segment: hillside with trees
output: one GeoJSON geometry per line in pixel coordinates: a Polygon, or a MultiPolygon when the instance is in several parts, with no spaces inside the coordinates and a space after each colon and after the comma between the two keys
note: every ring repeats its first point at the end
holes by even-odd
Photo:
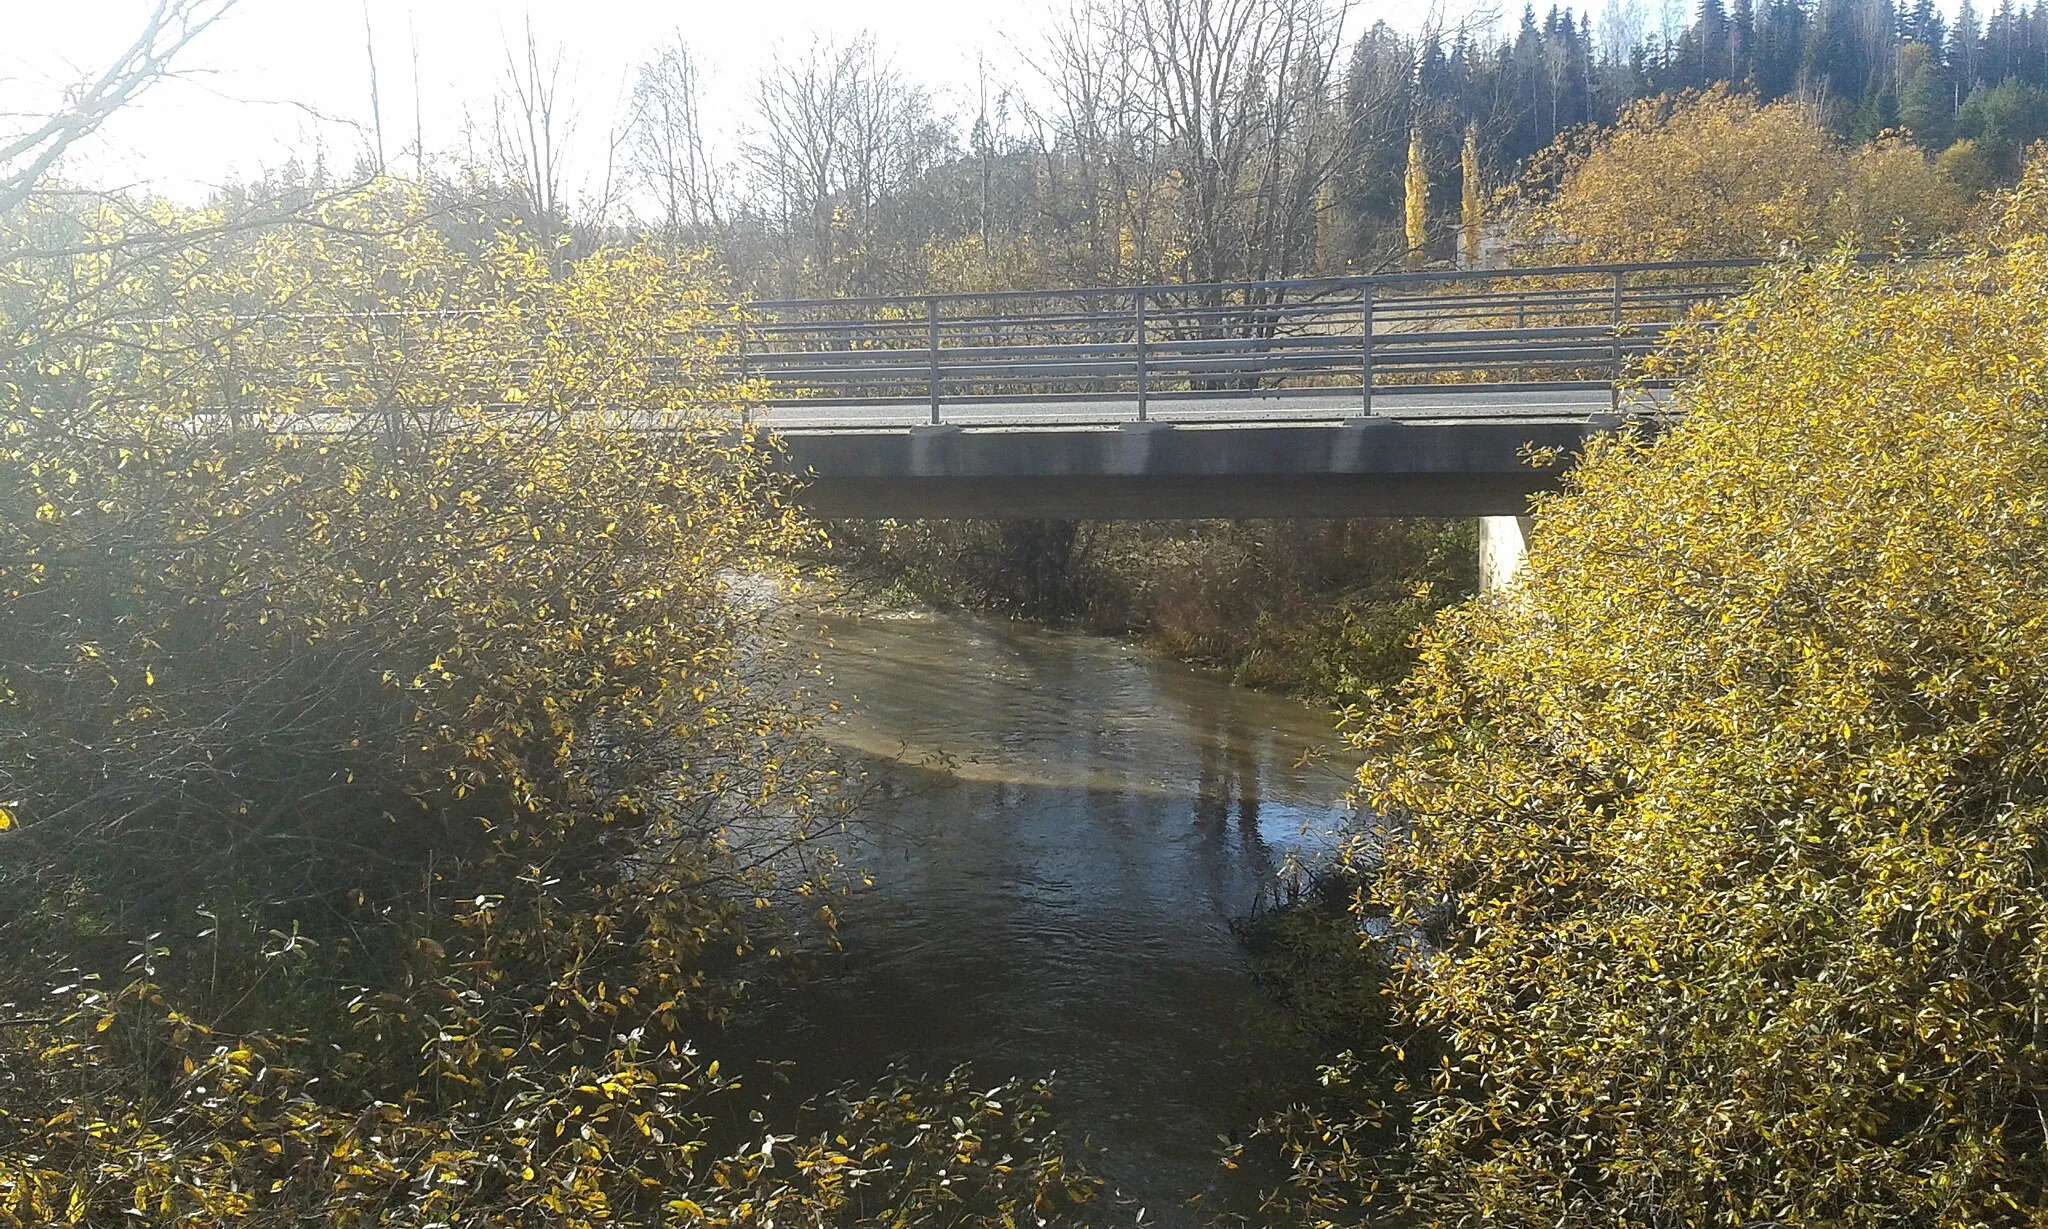
{"type": "Polygon", "coordinates": [[[1848,150],[1896,132],[1898,145],[1937,159],[1941,177],[1968,197],[2015,178],[2024,146],[2048,133],[2048,4],[1978,13],[1965,2],[1952,25],[1929,0],[1896,9],[1886,0],[1706,1],[1690,21],[1653,28],[1640,5],[1615,0],[1599,12],[1525,7],[1506,32],[1485,24],[1347,28],[1341,10],[1314,0],[1250,0],[1192,7],[1159,0],[1089,0],[1067,13],[1009,86],[988,84],[970,115],[951,116],[871,42],[815,46],[789,57],[760,79],[736,149],[721,154],[690,48],[679,41],[641,68],[631,161],[663,233],[719,251],[743,286],[764,297],[1274,278],[1383,268],[1410,255],[1407,179],[1414,161],[1428,184],[1421,256],[1452,260],[1470,172],[1480,200],[1519,180],[1532,157],[1628,119],[1645,100],[1722,86],[1767,108],[1786,102],[1848,150]]]}

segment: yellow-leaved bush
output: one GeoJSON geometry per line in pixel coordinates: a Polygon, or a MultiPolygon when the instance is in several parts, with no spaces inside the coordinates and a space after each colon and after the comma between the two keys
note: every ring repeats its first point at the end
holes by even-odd
{"type": "Polygon", "coordinates": [[[1527,572],[1509,589],[1449,612],[1423,633],[1418,669],[1382,709],[1356,714],[1362,792],[1390,829],[1349,849],[1367,912],[1384,913],[1396,1020],[1434,1038],[1427,1062],[1411,1050],[1398,1166],[1363,1143],[1376,1122],[1302,1119],[1292,1125],[1299,1183],[1320,1221],[1356,1215],[1376,1183],[1430,1224],[1959,1226],[2048,1223],[2048,429],[2048,248],[2039,233],[2010,235],[2001,253],[1934,265],[1862,268],[1840,261],[1774,276],[1671,354],[1685,416],[1658,437],[1593,445],[1562,494],[1539,503],[1527,572]]]}
{"type": "Polygon", "coordinates": [[[836,769],[811,741],[810,652],[793,637],[791,552],[809,539],[766,442],[735,427],[718,358],[731,318],[702,262],[642,243],[565,261],[485,218],[437,218],[419,191],[390,183],[320,201],[284,224],[101,197],[43,194],[0,224],[0,1074],[0,1224],[889,1224],[939,1211],[958,1223],[1009,1223],[1085,1201],[1090,1183],[1063,1168],[1038,1088],[975,1091],[960,1080],[856,1092],[807,1113],[780,1110],[700,1053],[775,902],[824,901],[832,866],[807,837],[832,818],[836,769]]]}
{"type": "Polygon", "coordinates": [[[1724,85],[1699,93],[1669,95],[1632,104],[1609,130],[1577,129],[1537,155],[1504,202],[1510,238],[1525,247],[1527,264],[1775,257],[1788,248],[1845,245],[1872,250],[1923,250],[1964,224],[1972,196],[1895,133],[1857,149],[1845,149],[1805,105],[1790,100],[1767,104],[1724,85]]]}

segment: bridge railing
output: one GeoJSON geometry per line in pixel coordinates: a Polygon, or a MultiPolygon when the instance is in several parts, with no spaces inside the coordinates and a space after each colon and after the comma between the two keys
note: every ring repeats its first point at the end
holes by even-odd
{"type": "Polygon", "coordinates": [[[1465,389],[1478,382],[1506,391],[1613,388],[1633,363],[1663,344],[1671,328],[1743,287],[1761,261],[1737,260],[1470,271],[1442,271],[1191,286],[1175,285],[750,303],[734,362],[775,389],[771,407],[923,409],[936,424],[949,406],[991,408],[1012,404],[1114,402],[1142,421],[1163,404],[1300,397],[1355,413],[1371,413],[1375,393],[1465,389]]]}

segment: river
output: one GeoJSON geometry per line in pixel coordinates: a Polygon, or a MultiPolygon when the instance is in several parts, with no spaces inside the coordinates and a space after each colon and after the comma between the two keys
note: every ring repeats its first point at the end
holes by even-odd
{"type": "Polygon", "coordinates": [[[1188,1197],[1201,1193],[1208,1208],[1249,1210],[1250,1186],[1274,1175],[1219,1170],[1219,1138],[1243,1132],[1307,1075],[1308,1059],[1259,985],[1231,928],[1294,856],[1313,857],[1342,818],[1349,763],[1325,713],[1287,699],[1245,691],[1121,642],[952,613],[890,612],[837,622],[823,664],[844,710],[828,732],[869,774],[852,860],[875,881],[842,909],[842,950],[796,984],[767,992],[735,1029],[795,1059],[798,1088],[877,1078],[893,1064],[936,1074],[965,1061],[986,1081],[1053,1073],[1066,1128],[1098,1148],[1090,1165],[1150,1223],[1192,1223],[1188,1197]]]}

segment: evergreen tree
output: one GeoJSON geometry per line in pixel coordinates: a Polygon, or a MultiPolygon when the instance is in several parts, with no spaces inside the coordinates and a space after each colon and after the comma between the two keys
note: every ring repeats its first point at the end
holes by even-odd
{"type": "Polygon", "coordinates": [[[1898,120],[1923,148],[1933,151],[1944,149],[1953,140],[1955,129],[1954,90],[1946,74],[1924,47],[1916,44],[1911,48],[1921,52],[1920,61],[1899,97],[1898,120]]]}
{"type": "Polygon", "coordinates": [[[2011,0],[2001,1],[1986,25],[1985,34],[1985,79],[1987,83],[1995,85],[2017,75],[2018,61],[2017,29],[2018,19],[2011,0]]]}
{"type": "Polygon", "coordinates": [[[1731,77],[1726,52],[1729,40],[1729,19],[1722,0],[1700,0],[1697,22],[1684,40],[1686,58],[1693,62],[1687,66],[1693,75],[1689,83],[1695,88],[1702,88],[1711,82],[1731,77]]]}
{"type": "Polygon", "coordinates": [[[1755,15],[1752,0],[1736,0],[1729,11],[1727,30],[1727,60],[1726,79],[1738,83],[1753,79],[1752,49],[1755,33],[1755,15]]]}
{"type": "Polygon", "coordinates": [[[1486,178],[1504,183],[1530,158],[1579,124],[1610,124],[1637,99],[1729,83],[1766,103],[1794,97],[1809,104],[1837,134],[1858,143],[1901,127],[1926,154],[1945,154],[1961,139],[1974,143],[1949,157],[1950,164],[1977,168],[1973,180],[2013,176],[2026,144],[2048,132],[2048,0],[1998,0],[1987,20],[1977,0],[1959,0],[1952,23],[1938,0],[1695,0],[1689,24],[1641,31],[1639,6],[1613,0],[1596,26],[1591,15],[1556,3],[1541,10],[1527,2],[1509,36],[1492,42],[1467,30],[1449,38],[1404,36],[1380,24],[1360,39],[1351,61],[1345,104],[1352,170],[1333,192],[1360,235],[1375,234],[1378,252],[1402,247],[1410,136],[1419,140],[1430,200],[1444,203],[1430,224],[1446,234],[1456,220],[1468,128],[1480,134],[1486,178]]]}
{"type": "Polygon", "coordinates": [[[1980,67],[1982,62],[1981,31],[1979,19],[1971,0],[1961,0],[1958,9],[1949,58],[1962,94],[1966,96],[1981,84],[1980,67]]]}

